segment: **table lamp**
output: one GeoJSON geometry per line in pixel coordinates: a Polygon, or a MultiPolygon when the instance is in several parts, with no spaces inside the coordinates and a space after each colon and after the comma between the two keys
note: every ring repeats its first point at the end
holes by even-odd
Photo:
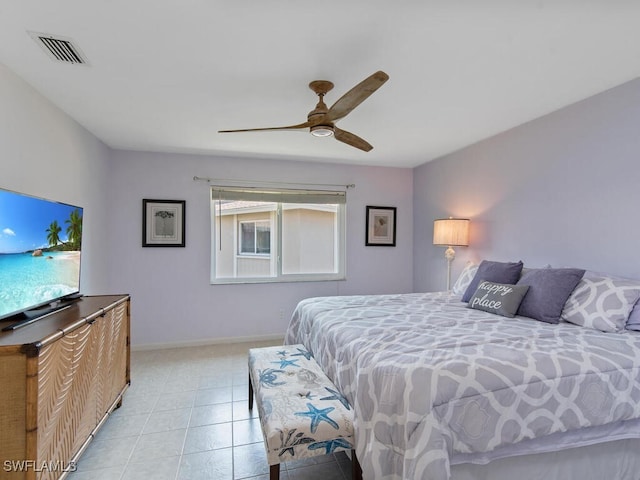
{"type": "Polygon", "coordinates": [[[451,217],[447,219],[436,219],[434,222],[434,227],[433,244],[440,246],[447,246],[445,253],[445,257],[448,263],[447,280],[447,290],[450,290],[451,272],[451,263],[455,257],[455,250],[451,247],[458,246],[468,246],[469,242],[469,219],[455,219],[451,217]]]}

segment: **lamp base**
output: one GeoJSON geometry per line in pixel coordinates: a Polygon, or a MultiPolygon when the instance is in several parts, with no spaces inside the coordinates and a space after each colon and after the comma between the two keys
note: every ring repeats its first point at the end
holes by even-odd
{"type": "Polygon", "coordinates": [[[447,246],[449,247],[445,250],[445,257],[447,261],[447,290],[448,292],[451,288],[451,264],[455,257],[455,251],[451,246],[447,246]]]}
{"type": "Polygon", "coordinates": [[[445,250],[445,258],[450,262],[454,260],[455,256],[455,251],[451,246],[447,246],[449,247],[445,250]]]}

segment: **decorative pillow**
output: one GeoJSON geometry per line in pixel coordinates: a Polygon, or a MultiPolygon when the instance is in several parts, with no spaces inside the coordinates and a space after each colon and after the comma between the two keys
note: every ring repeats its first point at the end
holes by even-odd
{"type": "Polygon", "coordinates": [[[552,268],[550,264],[548,264],[543,267],[535,268],[527,267],[523,267],[522,271],[521,272],[521,276],[530,271],[535,270],[542,268],[547,269],[552,268]]]}
{"type": "Polygon", "coordinates": [[[452,293],[458,295],[462,295],[466,290],[473,279],[480,265],[468,262],[458,278],[454,284],[452,288],[452,293]]]}
{"type": "Polygon", "coordinates": [[[640,301],[636,303],[636,304],[631,313],[627,322],[626,327],[629,330],[633,330],[640,331],[640,301]]]}
{"type": "Polygon", "coordinates": [[[564,307],[561,318],[568,322],[606,332],[618,332],[624,329],[630,314],[640,296],[640,281],[595,275],[588,272],[582,279],[569,297],[564,307]]]}
{"type": "Polygon", "coordinates": [[[469,301],[467,308],[477,309],[507,317],[513,318],[530,286],[522,285],[503,284],[486,281],[482,281],[479,285],[476,291],[469,301]]]}
{"type": "Polygon", "coordinates": [[[479,284],[484,280],[500,283],[509,284],[514,284],[518,281],[523,265],[522,261],[516,262],[499,262],[482,260],[474,277],[468,286],[462,298],[462,302],[468,302],[476,290],[479,284]]]}
{"type": "Polygon", "coordinates": [[[530,287],[519,308],[517,314],[548,323],[557,324],[566,302],[569,296],[583,277],[585,270],[569,268],[551,268],[527,271],[516,284],[521,285],[526,285],[530,287]]]}

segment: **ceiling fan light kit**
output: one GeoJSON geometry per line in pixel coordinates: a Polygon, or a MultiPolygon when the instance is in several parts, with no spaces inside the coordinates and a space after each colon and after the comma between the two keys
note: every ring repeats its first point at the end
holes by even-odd
{"type": "Polygon", "coordinates": [[[310,131],[313,136],[320,137],[325,137],[330,136],[334,134],[334,127],[330,126],[321,125],[318,125],[310,127],[310,131]]]}
{"type": "Polygon", "coordinates": [[[378,71],[365,79],[342,96],[328,109],[323,100],[324,95],[335,86],[332,82],[325,80],[316,80],[309,83],[309,88],[318,95],[319,100],[314,110],[310,111],[305,122],[300,124],[280,127],[274,127],[232,130],[220,130],[219,133],[228,133],[273,130],[286,130],[308,128],[311,134],[317,137],[327,137],[333,135],[336,140],[367,152],[373,148],[369,143],[354,134],[335,127],[335,122],[349,114],[354,109],[385,83],[390,78],[384,71],[378,71]]]}

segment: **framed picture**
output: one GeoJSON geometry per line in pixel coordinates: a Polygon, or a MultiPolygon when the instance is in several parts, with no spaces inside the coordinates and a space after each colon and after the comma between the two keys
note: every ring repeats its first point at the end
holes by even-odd
{"type": "Polygon", "coordinates": [[[143,199],[143,216],[142,247],[185,247],[185,206],[186,202],[181,200],[161,200],[143,199]]]}
{"type": "Polygon", "coordinates": [[[396,242],[396,207],[366,206],[366,246],[395,246],[396,242]]]}

